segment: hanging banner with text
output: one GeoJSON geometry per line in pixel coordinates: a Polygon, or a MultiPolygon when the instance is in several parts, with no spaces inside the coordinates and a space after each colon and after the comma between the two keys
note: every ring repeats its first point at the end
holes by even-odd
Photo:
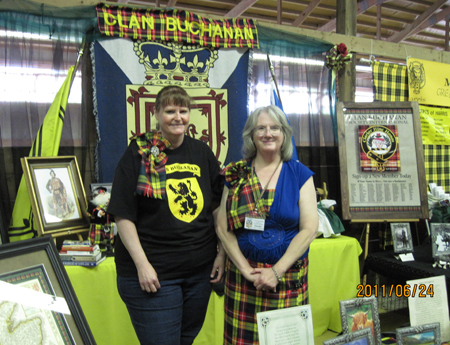
{"type": "Polygon", "coordinates": [[[119,38],[127,38],[152,41],[168,41],[183,42],[205,46],[232,48],[246,47],[251,48],[259,48],[258,36],[255,22],[251,19],[240,18],[226,19],[208,19],[186,11],[177,10],[138,9],[119,6],[110,6],[102,3],[96,6],[99,29],[102,35],[119,38]]]}
{"type": "Polygon", "coordinates": [[[421,123],[423,145],[450,145],[450,109],[446,108],[431,107],[423,106],[419,106],[421,123]]]}
{"type": "Polygon", "coordinates": [[[450,65],[448,64],[412,58],[408,58],[408,69],[409,101],[416,101],[420,104],[450,107],[450,65]]]}

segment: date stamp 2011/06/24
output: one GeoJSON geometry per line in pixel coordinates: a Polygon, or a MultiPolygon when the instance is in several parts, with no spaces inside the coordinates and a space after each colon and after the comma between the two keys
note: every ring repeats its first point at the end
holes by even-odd
{"type": "Polygon", "coordinates": [[[433,284],[426,285],[426,284],[411,284],[383,285],[369,285],[358,284],[357,287],[357,297],[369,297],[373,296],[378,297],[416,297],[433,297],[434,293],[433,284]]]}

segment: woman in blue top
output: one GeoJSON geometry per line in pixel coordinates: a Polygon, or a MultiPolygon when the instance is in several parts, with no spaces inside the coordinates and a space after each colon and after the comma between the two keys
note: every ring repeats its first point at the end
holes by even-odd
{"type": "Polygon", "coordinates": [[[283,112],[276,106],[258,108],[250,116],[245,125],[243,133],[244,145],[243,149],[244,159],[238,162],[231,163],[222,170],[226,185],[218,215],[216,231],[228,255],[225,288],[225,325],[224,344],[259,344],[256,316],[258,312],[308,304],[307,281],[308,255],[309,245],[316,236],[318,228],[318,218],[316,194],[311,171],[301,163],[291,159],[293,148],[291,139],[292,131],[283,112]]]}

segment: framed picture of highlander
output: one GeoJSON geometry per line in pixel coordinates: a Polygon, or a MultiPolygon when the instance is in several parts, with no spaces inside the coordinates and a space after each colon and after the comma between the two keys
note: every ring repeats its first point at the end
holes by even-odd
{"type": "Polygon", "coordinates": [[[76,156],[59,156],[57,157],[23,157],[21,161],[27,186],[33,213],[36,220],[39,235],[50,234],[54,236],[63,235],[67,233],[77,233],[89,230],[89,219],[86,213],[87,202],[84,188],[77,163],[76,156]]]}
{"type": "Polygon", "coordinates": [[[337,102],[337,119],[341,184],[342,209],[343,219],[364,220],[411,220],[428,218],[428,208],[423,149],[419,108],[417,102],[375,102],[369,103],[337,102]]]}

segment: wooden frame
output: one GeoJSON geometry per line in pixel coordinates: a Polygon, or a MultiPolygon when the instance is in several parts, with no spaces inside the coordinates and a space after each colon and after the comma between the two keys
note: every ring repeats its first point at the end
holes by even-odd
{"type": "Polygon", "coordinates": [[[450,261],[450,223],[430,223],[431,238],[432,252],[432,256],[435,260],[446,261],[446,262],[450,261]]]}
{"type": "Polygon", "coordinates": [[[391,232],[393,243],[393,249],[395,253],[412,253],[414,250],[412,237],[410,229],[410,223],[390,223],[391,232]]]}
{"type": "Polygon", "coordinates": [[[431,323],[413,327],[409,327],[399,328],[396,331],[396,341],[398,345],[405,345],[413,343],[417,345],[422,345],[428,344],[441,345],[440,327],[440,323],[431,323]],[[405,338],[410,338],[410,341],[405,341],[405,338]]]}
{"type": "Polygon", "coordinates": [[[371,329],[375,345],[382,345],[381,338],[381,330],[376,297],[372,296],[373,297],[366,297],[347,300],[339,301],[340,312],[341,316],[342,331],[345,335],[351,333],[359,329],[367,327],[371,329]]]}
{"type": "Polygon", "coordinates": [[[341,188],[343,219],[371,221],[428,219],[428,204],[419,108],[417,102],[377,102],[369,103],[337,102],[337,115],[341,184],[341,188]]]}
{"type": "Polygon", "coordinates": [[[370,328],[364,328],[348,334],[344,334],[328,340],[323,341],[323,345],[375,345],[374,342],[371,330],[370,328]]]}
{"type": "Polygon", "coordinates": [[[40,236],[50,234],[53,236],[57,236],[88,231],[89,227],[89,219],[86,213],[87,205],[85,191],[82,183],[77,161],[75,156],[61,156],[59,157],[27,157],[21,158],[22,165],[30,199],[33,214],[36,220],[38,233],[40,236]]]}
{"type": "MultiPolygon", "coordinates": [[[[71,314],[64,314],[49,310],[30,307],[23,304],[23,308],[14,308],[21,302],[13,302],[0,298],[0,307],[15,310],[16,321],[24,321],[20,324],[26,324],[37,318],[41,319],[37,333],[39,337],[47,336],[58,339],[60,344],[95,344],[95,341],[69,279],[60,258],[52,236],[44,236],[27,240],[0,245],[0,280],[8,283],[30,288],[32,287],[34,291],[42,292],[51,296],[55,299],[64,299],[71,314]],[[50,327],[54,332],[44,333],[45,327],[50,327]],[[22,314],[18,313],[23,309],[28,311],[22,314]]],[[[31,329],[27,328],[25,336],[29,337],[31,329]]],[[[14,332],[20,332],[20,328],[16,328],[14,332]]],[[[4,340],[0,337],[0,344],[4,340]]]]}

